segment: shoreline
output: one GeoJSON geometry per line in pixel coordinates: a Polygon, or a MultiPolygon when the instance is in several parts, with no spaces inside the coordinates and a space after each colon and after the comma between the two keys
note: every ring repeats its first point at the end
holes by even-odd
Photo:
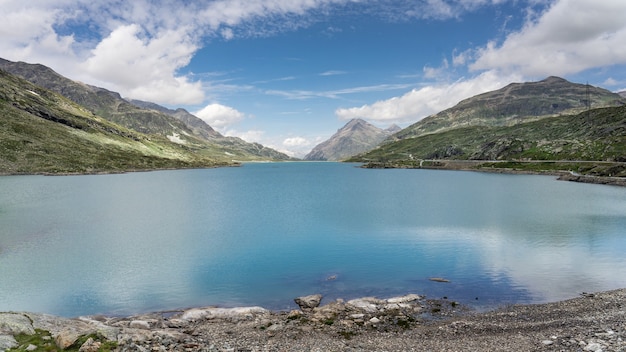
{"type": "Polygon", "coordinates": [[[507,306],[484,312],[476,312],[455,302],[444,299],[430,299],[414,294],[384,299],[368,297],[347,301],[338,300],[319,307],[320,294],[296,298],[300,309],[288,312],[272,311],[259,307],[221,308],[217,307],[195,308],[180,311],[158,312],[126,317],[89,316],[70,319],[41,314],[18,312],[0,313],[0,351],[12,346],[20,351],[54,345],[72,350],[90,351],[89,347],[96,346],[118,351],[425,351],[458,350],[503,351],[538,350],[593,351],[622,351],[626,349],[626,288],[596,293],[583,293],[580,297],[551,303],[507,306]],[[14,335],[20,340],[7,345],[14,335]],[[22,342],[25,336],[31,336],[30,343],[22,342]]]}
{"type": "MultiPolygon", "coordinates": [[[[407,169],[447,170],[456,171],[468,171],[492,173],[511,174],[544,175],[555,176],[557,180],[592,184],[607,185],[626,187],[626,177],[617,177],[583,174],[579,174],[569,171],[554,169],[529,169],[500,167],[494,166],[500,163],[509,163],[509,161],[467,160],[447,160],[428,160],[425,166],[422,161],[419,165],[415,164],[396,164],[392,162],[388,163],[368,162],[363,163],[362,168],[385,169],[390,168],[407,169]]],[[[543,163],[582,163],[591,164],[596,163],[612,165],[613,164],[623,165],[623,162],[583,161],[576,161],[572,162],[564,161],[548,161],[538,160],[536,161],[516,161],[512,163],[531,165],[543,163]]]]}

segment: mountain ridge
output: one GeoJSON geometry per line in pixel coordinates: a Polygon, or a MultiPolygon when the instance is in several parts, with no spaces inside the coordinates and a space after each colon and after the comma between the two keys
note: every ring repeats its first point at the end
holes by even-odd
{"type": "Polygon", "coordinates": [[[285,154],[259,144],[246,142],[236,137],[224,137],[203,121],[183,109],[172,111],[153,103],[144,102],[149,108],[141,107],[121,97],[119,93],[71,80],[59,74],[49,67],[39,64],[32,64],[21,62],[13,62],[0,58],[0,68],[10,73],[21,77],[35,84],[56,92],[85,107],[95,114],[123,126],[144,134],[159,136],[181,144],[212,149],[220,160],[229,157],[239,160],[287,160],[292,159],[285,154]],[[221,156],[217,155],[221,148],[221,156]]]}
{"type": "Polygon", "coordinates": [[[163,139],[155,138],[116,124],[94,114],[88,109],[54,92],[0,69],[0,174],[75,174],[120,172],[161,169],[210,167],[232,165],[236,164],[222,159],[217,159],[205,150],[199,150],[163,139]]]}
{"type": "Polygon", "coordinates": [[[370,167],[397,167],[420,168],[424,167],[463,168],[488,168],[492,171],[513,166],[517,169],[536,171],[554,170],[601,176],[624,178],[626,174],[626,103],[620,96],[602,89],[579,84],[573,84],[557,77],[549,77],[533,87],[539,104],[533,105],[533,94],[518,95],[510,94],[512,90],[528,88],[525,84],[513,84],[496,91],[486,93],[464,100],[451,109],[445,110],[411,126],[387,139],[376,148],[347,160],[366,163],[370,167]],[[493,104],[491,119],[503,118],[495,122],[480,117],[465,124],[456,124],[458,116],[467,117],[458,111],[474,111],[472,107],[496,99],[505,100],[503,105],[493,104]],[[526,116],[510,123],[511,108],[521,107],[529,101],[536,112],[545,109],[558,109],[562,101],[571,102],[558,113],[546,115],[526,116]],[[427,130],[433,120],[439,124],[438,129],[427,130]],[[459,161],[473,161],[473,163],[464,163],[459,161]]]}
{"type": "Polygon", "coordinates": [[[591,108],[622,105],[626,102],[624,98],[617,94],[601,88],[591,86],[587,84],[573,83],[559,77],[551,76],[540,81],[534,82],[511,83],[502,88],[473,96],[462,101],[450,108],[429,116],[411,125],[389,138],[386,142],[439,132],[459,127],[476,126],[508,126],[533,120],[565,114],[575,114],[591,108]]]}

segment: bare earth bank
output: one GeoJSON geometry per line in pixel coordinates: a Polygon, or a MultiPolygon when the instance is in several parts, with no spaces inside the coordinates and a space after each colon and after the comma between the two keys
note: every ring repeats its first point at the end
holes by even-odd
{"type": "MultiPolygon", "coordinates": [[[[559,302],[535,305],[515,305],[484,313],[472,312],[449,300],[428,300],[415,294],[383,300],[372,298],[332,302],[319,307],[288,312],[272,312],[259,307],[229,308],[198,308],[175,312],[163,312],[131,317],[115,317],[95,316],[70,319],[30,313],[0,313],[0,345],[19,332],[31,333],[40,334],[43,329],[52,335],[43,339],[62,347],[77,347],[76,342],[79,335],[96,334],[95,348],[102,341],[117,341],[119,351],[626,351],[626,288],[594,294],[584,294],[577,298],[559,302]]],[[[81,342],[84,351],[89,351],[88,343],[81,342]]]]}

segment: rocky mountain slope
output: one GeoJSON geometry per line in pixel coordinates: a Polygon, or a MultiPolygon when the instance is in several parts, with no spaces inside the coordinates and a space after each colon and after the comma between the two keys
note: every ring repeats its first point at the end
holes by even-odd
{"type": "Polygon", "coordinates": [[[315,147],[305,156],[305,160],[339,161],[369,150],[373,148],[393,133],[398,131],[399,127],[395,125],[385,130],[379,128],[361,119],[353,119],[327,140],[319,144],[315,147]]]}
{"type": "Polygon", "coordinates": [[[626,99],[617,94],[604,89],[583,84],[573,83],[558,77],[550,77],[538,82],[512,83],[503,88],[475,96],[462,101],[453,107],[430,116],[406,128],[393,136],[393,140],[411,138],[426,134],[440,132],[461,127],[478,126],[507,126],[539,119],[567,114],[575,114],[593,108],[615,106],[625,103],[626,99]]]}
{"type": "Polygon", "coordinates": [[[182,109],[173,111],[151,103],[132,103],[124,99],[117,93],[71,80],[60,75],[51,69],[42,65],[8,61],[0,58],[0,68],[10,73],[21,77],[33,83],[58,93],[78,104],[83,106],[93,113],[117,124],[144,134],[165,137],[175,142],[196,147],[204,147],[214,152],[214,156],[219,159],[254,160],[285,160],[290,158],[286,155],[256,143],[248,143],[238,138],[222,136],[202,120],[182,109]]]}
{"type": "Polygon", "coordinates": [[[171,142],[166,138],[153,135],[149,136],[111,122],[94,114],[86,108],[58,94],[0,70],[0,174],[25,174],[46,173],[50,174],[116,172],[170,168],[209,167],[233,164],[231,162],[214,158],[207,150],[171,142]]]}
{"type": "Polygon", "coordinates": [[[453,159],[462,160],[581,160],[626,162],[626,106],[595,109],[575,115],[566,115],[509,126],[477,126],[463,127],[438,133],[429,134],[385,144],[374,150],[355,158],[362,161],[425,160],[453,159]]]}
{"type": "MultiPolygon", "coordinates": [[[[371,167],[427,167],[452,165],[441,160],[499,161],[487,166],[495,169],[508,168],[512,165],[500,161],[516,162],[515,169],[536,171],[557,170],[566,170],[599,176],[626,176],[626,103],[616,94],[597,88],[574,84],[552,77],[540,82],[510,85],[500,90],[480,95],[466,100],[452,108],[432,116],[397,133],[373,150],[350,159],[354,161],[369,162],[371,167]],[[585,102],[588,97],[591,103],[585,102]]],[[[473,168],[483,167],[488,164],[474,164],[473,168]]],[[[454,168],[467,168],[455,162],[454,168]]]]}
{"type": "MultiPolygon", "coordinates": [[[[291,158],[285,154],[264,146],[258,143],[253,143],[247,142],[240,138],[229,136],[224,136],[215,130],[204,121],[186,110],[181,108],[174,110],[164,107],[154,103],[135,100],[130,100],[131,103],[143,109],[159,111],[177,119],[181,121],[197,135],[201,136],[213,144],[233,153],[233,151],[240,151],[253,155],[255,159],[262,158],[273,160],[286,160],[291,158]]],[[[248,160],[244,158],[239,160],[248,160]]]]}

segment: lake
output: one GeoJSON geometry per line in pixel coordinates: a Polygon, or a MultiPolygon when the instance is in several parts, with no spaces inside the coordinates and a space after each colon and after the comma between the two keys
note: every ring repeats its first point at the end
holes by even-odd
{"type": "Polygon", "coordinates": [[[213,305],[230,307],[256,305],[278,310],[295,309],[294,297],[321,292],[325,301],[369,296],[386,297],[416,293],[432,298],[446,297],[482,309],[510,303],[537,303],[570,298],[588,292],[626,287],[626,188],[555,181],[555,177],[430,170],[365,170],[352,163],[249,163],[241,167],[80,176],[0,176],[0,311],[34,311],[66,316],[93,314],[127,314],[213,305]],[[430,281],[431,276],[449,279],[449,283],[430,281]]]}

